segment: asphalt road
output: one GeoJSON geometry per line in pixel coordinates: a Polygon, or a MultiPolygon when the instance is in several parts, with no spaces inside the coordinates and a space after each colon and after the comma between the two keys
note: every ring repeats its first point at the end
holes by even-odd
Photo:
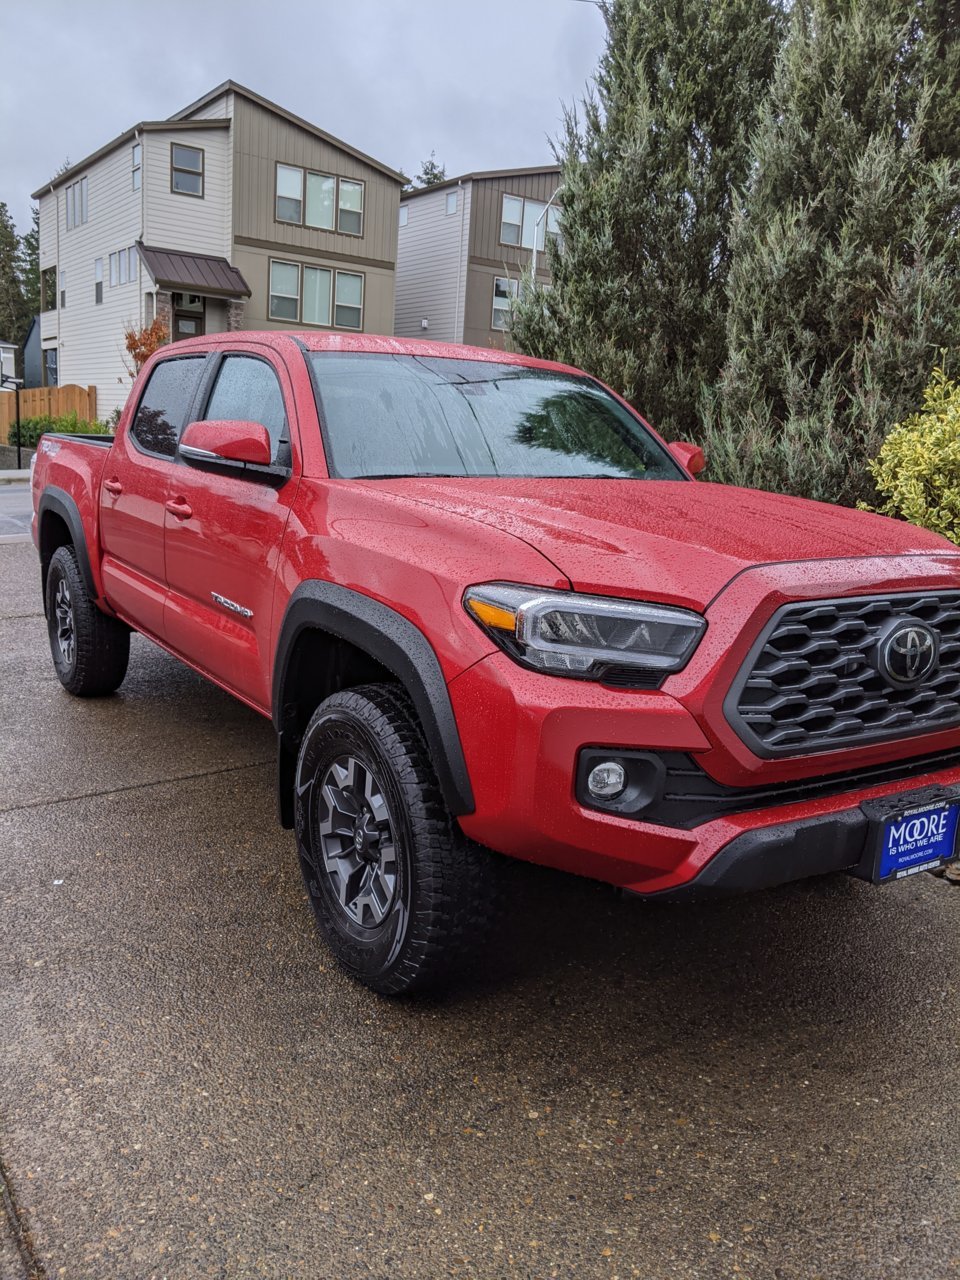
{"type": "Polygon", "coordinates": [[[30,545],[0,546],[0,1160],[21,1243],[0,1245],[0,1275],[95,1280],[190,1280],[194,1277],[532,1279],[943,1280],[960,1275],[960,890],[926,875],[882,891],[838,878],[701,908],[623,904],[602,887],[532,869],[518,873],[502,961],[471,989],[437,1002],[384,1002],[339,974],[313,932],[289,836],[274,825],[270,726],[141,640],[120,696],[97,702],[71,701],[52,677],[30,545]]]}
{"type": "Polygon", "coordinates": [[[0,484],[0,539],[5,540],[20,535],[29,534],[32,509],[30,487],[28,483],[22,482],[0,484]]]}

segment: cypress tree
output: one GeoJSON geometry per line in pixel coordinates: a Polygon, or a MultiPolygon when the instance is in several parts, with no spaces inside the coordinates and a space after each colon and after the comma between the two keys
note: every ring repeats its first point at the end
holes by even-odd
{"type": "Polygon", "coordinates": [[[734,189],[748,177],[748,138],[771,73],[781,37],[782,11],[776,0],[613,0],[600,6],[607,25],[606,44],[594,86],[579,114],[569,110],[555,152],[562,167],[560,196],[562,248],[548,244],[554,286],[548,291],[526,288],[512,318],[513,341],[525,352],[586,367],[620,391],[669,436],[690,436],[697,428],[697,403],[702,384],[716,382],[725,352],[725,286],[729,262],[727,242],[734,189]]]}
{"type": "Polygon", "coordinates": [[[704,398],[710,477],[848,503],[873,497],[866,461],[876,453],[887,429],[916,406],[941,348],[960,345],[960,172],[956,110],[957,31],[950,29],[938,0],[894,4],[889,0],[795,0],[789,31],[754,138],[752,175],[733,222],[728,283],[727,362],[715,395],[704,398]]]}

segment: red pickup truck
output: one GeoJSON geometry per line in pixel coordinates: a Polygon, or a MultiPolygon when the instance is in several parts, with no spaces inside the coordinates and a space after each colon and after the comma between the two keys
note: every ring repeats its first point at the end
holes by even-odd
{"type": "Polygon", "coordinates": [[[326,941],[348,971],[382,993],[397,993],[447,978],[489,918],[500,852],[606,881],[637,894],[678,896],[745,890],[840,869],[877,883],[938,866],[953,857],[960,806],[960,552],[935,534],[866,513],[694,481],[704,457],[693,445],[666,445],[624,401],[581,371],[501,352],[365,336],[247,332],[179,342],[158,352],[141,371],[113,438],[43,436],[33,468],[34,523],[53,661],[63,687],[79,696],[111,694],[123,681],[134,628],[263,714],[276,726],[280,821],[294,829],[307,890],[326,941]]]}

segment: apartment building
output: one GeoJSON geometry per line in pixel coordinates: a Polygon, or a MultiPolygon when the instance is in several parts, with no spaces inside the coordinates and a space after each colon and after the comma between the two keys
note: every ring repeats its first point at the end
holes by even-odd
{"type": "Polygon", "coordinates": [[[173,339],[229,330],[314,327],[331,330],[393,332],[398,216],[403,175],[237,83],[229,80],[166,120],[140,122],[33,193],[40,206],[41,338],[45,368],[62,384],[96,385],[100,417],[124,403],[131,381],[124,332],[162,317],[173,339]]]}
{"type": "Polygon", "coordinates": [[[534,246],[537,254],[537,279],[546,284],[551,280],[544,251],[548,237],[559,236],[559,212],[552,202],[561,181],[558,166],[502,170],[471,173],[404,194],[400,201],[395,322],[395,335],[502,348],[506,345],[511,300],[517,295],[522,274],[531,270],[534,246]]]}

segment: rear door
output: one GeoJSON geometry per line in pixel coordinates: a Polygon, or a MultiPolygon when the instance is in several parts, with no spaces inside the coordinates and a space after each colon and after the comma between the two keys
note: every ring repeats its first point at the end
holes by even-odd
{"type": "Polygon", "coordinates": [[[166,641],[177,652],[263,711],[270,708],[272,610],[281,542],[297,486],[299,460],[292,390],[283,362],[268,351],[245,345],[243,350],[216,356],[205,380],[198,420],[257,421],[268,429],[274,454],[269,472],[250,469],[241,474],[212,465],[201,469],[181,461],[175,470],[165,528],[166,575],[169,592],[165,616],[166,641]]]}
{"type": "Polygon", "coordinates": [[[164,635],[164,606],[167,594],[164,543],[165,510],[179,436],[193,408],[207,355],[189,355],[161,360],[153,368],[142,391],[133,416],[112,447],[103,474],[100,498],[100,534],[103,557],[102,574],[106,599],[118,613],[144,631],[161,639],[164,635]]]}

